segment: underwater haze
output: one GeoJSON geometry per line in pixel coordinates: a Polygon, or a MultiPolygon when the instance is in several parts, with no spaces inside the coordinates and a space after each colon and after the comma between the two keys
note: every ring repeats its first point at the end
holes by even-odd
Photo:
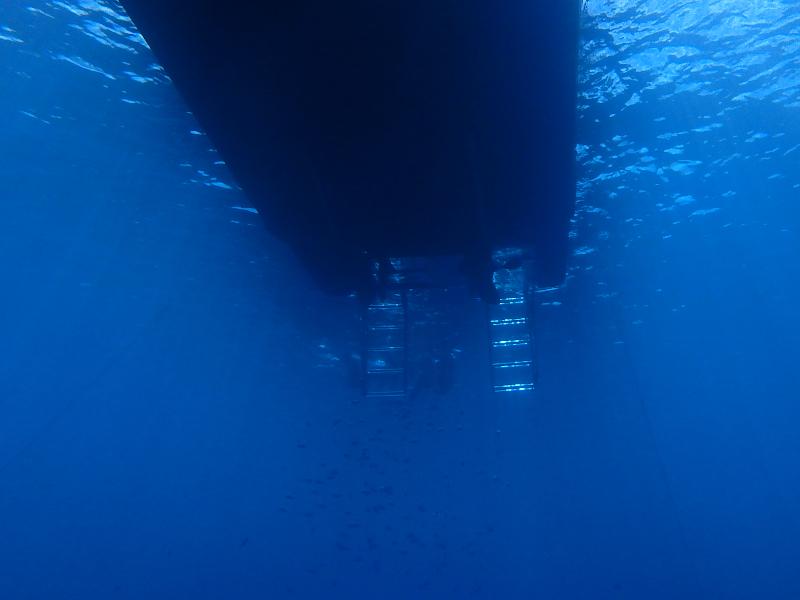
{"type": "Polygon", "coordinates": [[[445,395],[423,386],[405,402],[365,401],[347,370],[359,326],[354,302],[320,294],[286,247],[272,239],[131,21],[114,0],[2,0],[0,24],[0,599],[531,598],[547,600],[800,599],[800,114],[800,3],[795,0],[587,0],[583,5],[573,257],[565,286],[535,295],[540,377],[534,396],[491,393],[484,309],[476,299],[439,298],[427,310],[451,315],[440,329],[455,358],[455,382],[445,395]]]}

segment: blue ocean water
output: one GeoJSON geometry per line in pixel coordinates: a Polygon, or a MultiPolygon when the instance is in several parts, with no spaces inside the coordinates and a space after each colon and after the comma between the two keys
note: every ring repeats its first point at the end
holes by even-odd
{"type": "Polygon", "coordinates": [[[787,0],[587,0],[582,19],[577,195],[571,267],[565,288],[537,295],[541,385],[532,400],[497,398],[488,391],[484,313],[476,302],[456,303],[457,357],[455,387],[443,397],[424,390],[410,403],[390,406],[359,401],[344,367],[358,326],[351,302],[319,294],[287,249],[267,237],[256,214],[120,6],[109,0],[5,1],[0,9],[0,281],[0,598],[295,598],[794,599],[800,597],[800,406],[796,347],[800,341],[800,206],[800,4],[787,0]]]}

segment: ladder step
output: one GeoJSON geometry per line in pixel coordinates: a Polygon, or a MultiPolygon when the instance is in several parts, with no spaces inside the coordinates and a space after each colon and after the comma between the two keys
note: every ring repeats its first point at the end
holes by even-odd
{"type": "Polygon", "coordinates": [[[527,325],[528,321],[527,317],[517,317],[515,318],[510,318],[494,319],[490,320],[490,324],[494,327],[502,326],[523,325],[527,325]]]}
{"type": "Polygon", "coordinates": [[[493,386],[495,392],[503,392],[507,393],[512,392],[521,392],[532,391],[536,388],[533,383],[514,383],[516,384],[498,385],[493,386]]]}
{"type": "Polygon", "coordinates": [[[528,368],[532,366],[533,362],[530,360],[521,360],[519,361],[514,361],[493,363],[491,367],[498,369],[528,368]]]}
{"type": "Polygon", "coordinates": [[[523,339],[499,340],[493,340],[491,345],[495,348],[516,347],[525,347],[530,345],[530,338],[521,338],[523,339]]]}

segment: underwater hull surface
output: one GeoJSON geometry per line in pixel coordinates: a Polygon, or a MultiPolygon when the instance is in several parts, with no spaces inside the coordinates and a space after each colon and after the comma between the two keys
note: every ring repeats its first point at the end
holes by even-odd
{"type": "Polygon", "coordinates": [[[569,220],[574,208],[574,163],[578,2],[455,0],[422,1],[299,0],[292,3],[144,0],[122,2],[273,233],[292,247],[324,287],[344,291],[358,287],[368,257],[460,255],[477,264],[495,247],[531,246],[536,252],[540,283],[558,283],[564,276],[569,220]]]}

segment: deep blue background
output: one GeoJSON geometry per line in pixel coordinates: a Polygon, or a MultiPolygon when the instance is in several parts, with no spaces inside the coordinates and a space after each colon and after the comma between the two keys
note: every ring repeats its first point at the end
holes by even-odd
{"type": "Polygon", "coordinates": [[[588,1],[583,26],[578,159],[580,170],[572,272],[564,290],[539,296],[541,384],[534,401],[521,402],[488,394],[485,330],[481,305],[467,300],[453,308],[460,331],[457,386],[445,397],[422,393],[405,406],[361,403],[343,368],[356,324],[352,304],[319,295],[285,249],[267,238],[243,197],[130,24],[112,2],[8,2],[0,10],[0,282],[0,598],[627,598],[799,598],[800,396],[796,348],[800,339],[799,301],[800,12],[794,1],[588,1]]]}

